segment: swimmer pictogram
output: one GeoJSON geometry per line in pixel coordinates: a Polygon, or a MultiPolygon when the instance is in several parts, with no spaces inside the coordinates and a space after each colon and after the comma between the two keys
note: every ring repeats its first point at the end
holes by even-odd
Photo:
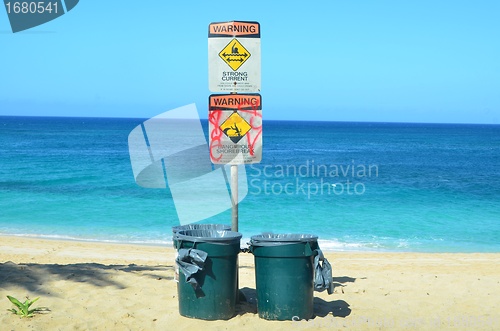
{"type": "Polygon", "coordinates": [[[219,54],[219,56],[223,61],[229,65],[233,71],[238,70],[243,63],[251,56],[250,52],[235,38],[234,38],[225,46],[219,54]]]}

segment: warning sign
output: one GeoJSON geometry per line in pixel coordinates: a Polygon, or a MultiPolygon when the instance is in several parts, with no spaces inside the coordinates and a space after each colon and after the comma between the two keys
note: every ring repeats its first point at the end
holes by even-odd
{"type": "Polygon", "coordinates": [[[260,27],[259,22],[232,21],[228,22],[211,23],[209,26],[208,38],[209,80],[209,89],[213,92],[236,92],[240,93],[259,92],[261,83],[260,27]]]}
{"type": "Polygon", "coordinates": [[[238,143],[248,132],[252,128],[235,110],[219,127],[229,139],[235,143],[238,143]]]}
{"type": "Polygon", "coordinates": [[[233,39],[219,54],[219,55],[229,66],[234,71],[236,71],[251,55],[237,39],[233,39]]]}
{"type": "Polygon", "coordinates": [[[261,96],[258,94],[223,94],[209,96],[209,125],[210,157],[213,164],[247,164],[260,162],[262,158],[262,111],[261,96]]]}

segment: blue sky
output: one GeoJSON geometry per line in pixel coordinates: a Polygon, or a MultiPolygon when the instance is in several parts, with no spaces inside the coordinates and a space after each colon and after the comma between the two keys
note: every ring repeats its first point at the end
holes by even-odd
{"type": "Polygon", "coordinates": [[[173,108],[196,102],[200,116],[206,119],[208,95],[207,31],[209,22],[239,20],[259,21],[261,25],[262,85],[263,117],[270,120],[380,121],[398,122],[500,123],[500,1],[427,0],[421,1],[232,1],[96,1],[82,0],[72,11],[53,21],[27,31],[12,34],[6,12],[0,7],[0,115],[137,117],[148,118],[173,108]]]}

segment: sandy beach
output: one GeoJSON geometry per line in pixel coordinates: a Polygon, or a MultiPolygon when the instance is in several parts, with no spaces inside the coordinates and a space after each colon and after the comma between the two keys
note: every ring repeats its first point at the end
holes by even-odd
{"type": "Polygon", "coordinates": [[[333,295],[315,292],[314,307],[315,317],[308,321],[267,321],[259,318],[256,307],[254,262],[251,253],[240,253],[239,264],[240,287],[249,300],[238,305],[236,317],[226,321],[205,321],[181,317],[178,312],[177,286],[175,281],[173,264],[175,252],[172,247],[113,244],[50,240],[0,236],[0,330],[199,330],[261,330],[265,328],[275,330],[329,330],[342,329],[371,330],[400,329],[415,330],[499,330],[500,324],[500,254],[394,253],[325,252],[332,265],[335,287],[333,295]],[[7,294],[22,299],[40,297],[33,307],[47,307],[50,311],[28,318],[21,318],[6,310],[13,306],[7,299],[7,294]]]}

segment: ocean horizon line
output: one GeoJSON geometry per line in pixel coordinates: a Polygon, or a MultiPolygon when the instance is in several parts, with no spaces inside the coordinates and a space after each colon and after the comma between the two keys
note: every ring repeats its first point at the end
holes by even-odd
{"type": "MultiPolygon", "coordinates": [[[[404,121],[357,121],[335,120],[312,120],[290,119],[265,119],[266,122],[287,123],[327,123],[350,124],[366,124],[389,125],[434,125],[438,126],[442,125],[465,126],[485,126],[500,127],[500,123],[477,123],[455,122],[444,122],[404,121]]],[[[0,115],[0,118],[28,118],[32,119],[36,118],[61,119],[98,119],[107,120],[105,119],[114,120],[133,120],[144,121],[149,119],[152,117],[133,117],[111,116],[72,116],[50,115],[43,116],[37,115],[0,115]]],[[[209,119],[200,117],[200,120],[205,122],[209,119]]]]}

